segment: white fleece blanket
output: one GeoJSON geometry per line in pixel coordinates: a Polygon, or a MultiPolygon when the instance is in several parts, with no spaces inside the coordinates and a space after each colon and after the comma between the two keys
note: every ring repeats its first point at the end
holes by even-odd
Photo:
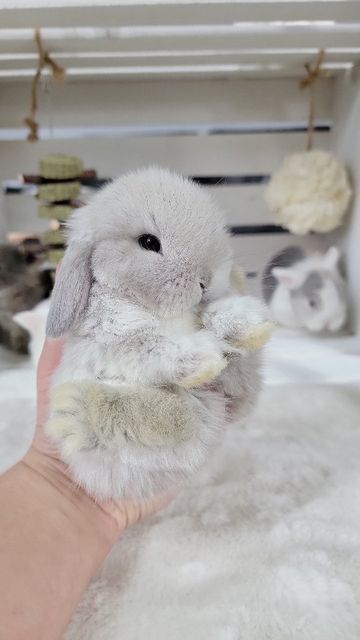
{"type": "Polygon", "coordinates": [[[66,636],[67,640],[276,640],[360,640],[360,404],[359,387],[293,385],[266,389],[256,412],[245,429],[231,429],[210,471],[180,495],[164,513],[127,532],[119,542],[85,596],[66,636]]]}
{"type": "MultiPolygon", "coordinates": [[[[245,428],[234,428],[228,431],[222,448],[202,475],[162,513],[126,532],[87,591],[66,635],[68,640],[360,640],[360,358],[336,352],[328,347],[299,338],[279,336],[269,349],[265,369],[267,383],[258,407],[245,428]]],[[[31,439],[33,420],[34,371],[32,366],[11,357],[3,361],[0,373],[0,410],[4,425],[0,435],[0,469],[5,469],[23,453],[31,439]]]]}

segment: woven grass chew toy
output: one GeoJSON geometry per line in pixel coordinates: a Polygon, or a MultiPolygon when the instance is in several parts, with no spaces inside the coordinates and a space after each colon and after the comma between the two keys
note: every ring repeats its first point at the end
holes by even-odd
{"type": "Polygon", "coordinates": [[[209,195],[197,185],[165,170],[149,169],[126,175],[99,192],[90,204],[74,213],[69,222],[69,242],[53,292],[46,333],[53,338],[68,334],[62,360],[53,378],[47,431],[76,481],[89,493],[98,499],[121,497],[145,498],[155,492],[165,490],[196,472],[221,438],[221,428],[230,416],[244,417],[255,400],[259,385],[259,347],[266,341],[270,328],[262,304],[253,298],[239,294],[233,284],[231,251],[223,220],[209,195]]]}
{"type": "Polygon", "coordinates": [[[52,220],[50,230],[44,234],[43,239],[48,248],[47,258],[54,269],[58,260],[62,258],[64,253],[64,238],[61,223],[69,217],[77,203],[76,199],[80,193],[81,184],[80,179],[83,172],[83,163],[79,158],[62,154],[53,154],[40,159],[39,168],[40,183],[38,189],[38,196],[39,200],[38,213],[40,217],[52,220]]]}

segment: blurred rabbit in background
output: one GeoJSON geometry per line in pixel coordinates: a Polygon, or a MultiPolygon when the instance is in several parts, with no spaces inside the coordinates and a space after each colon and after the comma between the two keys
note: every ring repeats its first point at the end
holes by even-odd
{"type": "Polygon", "coordinates": [[[282,326],[290,328],[302,328],[312,332],[330,331],[335,332],[343,328],[347,319],[347,301],[346,284],[339,268],[340,253],[336,247],[330,247],[325,254],[306,255],[300,247],[287,247],[271,259],[264,271],[262,282],[263,296],[270,310],[273,320],[282,326]]]}
{"type": "Polygon", "coordinates": [[[28,354],[29,348],[30,335],[27,329],[20,325],[14,317],[17,313],[31,309],[50,294],[52,283],[49,271],[43,269],[42,247],[38,240],[27,239],[18,246],[5,244],[0,246],[0,345],[19,354],[28,354]]]}

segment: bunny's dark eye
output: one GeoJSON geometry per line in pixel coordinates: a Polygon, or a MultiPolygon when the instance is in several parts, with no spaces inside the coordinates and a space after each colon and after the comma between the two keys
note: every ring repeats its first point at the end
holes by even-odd
{"type": "Polygon", "coordinates": [[[138,242],[140,246],[144,249],[149,250],[155,252],[160,252],[161,250],[161,245],[159,240],[156,236],[149,234],[144,234],[138,238],[138,242]]]}

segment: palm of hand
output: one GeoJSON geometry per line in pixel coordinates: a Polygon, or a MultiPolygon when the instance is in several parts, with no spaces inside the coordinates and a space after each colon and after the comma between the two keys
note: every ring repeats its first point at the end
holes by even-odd
{"type": "MultiPolygon", "coordinates": [[[[45,342],[39,361],[37,372],[37,425],[34,439],[31,448],[40,455],[45,466],[55,472],[55,476],[61,484],[63,479],[69,482],[69,476],[65,465],[59,457],[56,448],[48,439],[43,428],[47,418],[50,382],[53,373],[60,361],[65,340],[61,339],[45,342]]],[[[135,523],[165,507],[172,498],[172,495],[160,495],[148,501],[144,502],[116,501],[109,501],[98,504],[99,508],[114,519],[119,529],[119,533],[128,526],[135,523]]],[[[73,484],[72,489],[76,492],[82,491],[73,484]]]]}

